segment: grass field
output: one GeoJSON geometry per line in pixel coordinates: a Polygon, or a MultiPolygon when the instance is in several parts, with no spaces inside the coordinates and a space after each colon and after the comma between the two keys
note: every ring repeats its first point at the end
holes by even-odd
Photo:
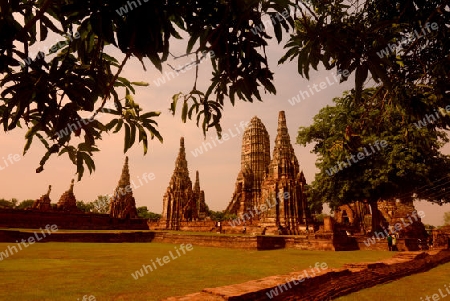
{"type": "Polygon", "coordinates": [[[447,263],[424,273],[412,275],[390,283],[383,284],[367,289],[336,299],[336,301],[386,301],[390,300],[401,301],[411,301],[415,300],[420,301],[431,301],[450,300],[450,271],[450,263],[447,263]],[[433,300],[433,294],[437,294],[439,296],[434,296],[433,300]],[[440,294],[439,289],[441,289],[442,295],[440,294]],[[428,295],[430,298],[426,299],[428,295]]]}
{"type": "MultiPolygon", "coordinates": [[[[31,245],[27,248],[14,254],[0,262],[0,282],[2,286],[0,300],[54,300],[61,301],[82,299],[84,295],[94,295],[97,301],[124,300],[159,300],[166,297],[197,292],[206,287],[214,287],[243,282],[272,275],[283,274],[295,271],[300,271],[318,262],[325,262],[330,267],[340,267],[345,263],[374,261],[390,257],[394,253],[371,251],[337,252],[313,251],[300,251],[292,249],[286,249],[271,251],[257,251],[202,247],[193,246],[193,250],[177,256],[175,250],[179,245],[155,243],[41,243],[31,245]],[[144,264],[148,265],[157,258],[169,255],[170,250],[176,258],[135,281],[131,275],[144,264]]],[[[0,242],[0,252],[5,251],[9,244],[0,242]]]]}

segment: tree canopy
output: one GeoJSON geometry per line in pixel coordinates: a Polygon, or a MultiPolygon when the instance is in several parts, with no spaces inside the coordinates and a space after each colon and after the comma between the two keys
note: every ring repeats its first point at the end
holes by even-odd
{"type": "MultiPolygon", "coordinates": [[[[203,53],[212,51],[215,55],[209,57],[213,72],[207,91],[200,91],[197,87],[198,63],[192,90],[175,94],[171,106],[173,114],[181,107],[181,120],[194,119],[204,132],[213,127],[219,134],[224,102],[263,100],[260,92],[276,93],[265,50],[271,37],[264,29],[263,19],[270,18],[277,42],[283,41],[283,32],[290,32],[290,38],[286,45],[286,54],[280,59],[280,63],[297,60],[299,74],[309,79],[310,70],[322,65],[327,69],[355,75],[355,91],[353,101],[360,104],[367,100],[362,97],[365,83],[374,81],[385,99],[405,110],[403,116],[410,115],[419,120],[425,114],[444,108],[449,104],[450,40],[450,8],[446,0],[419,0],[407,1],[373,0],[364,1],[354,0],[307,1],[277,0],[178,1],[174,0],[140,1],[59,0],[17,1],[0,0],[0,123],[5,131],[12,131],[22,126],[27,129],[24,153],[28,150],[34,139],[39,140],[47,149],[36,171],[41,172],[50,156],[66,154],[75,165],[80,180],[87,165],[90,173],[96,168],[91,156],[97,149],[96,142],[107,132],[125,132],[124,153],[137,141],[141,142],[146,154],[148,139],[164,140],[157,128],[157,118],[161,112],[144,112],[133,97],[134,87],[147,84],[139,81],[134,82],[121,76],[121,72],[131,59],[139,60],[145,70],[150,60],[150,66],[161,71],[163,64],[172,53],[171,42],[186,36],[186,49],[179,56],[194,56],[198,62],[203,53]],[[31,57],[30,47],[38,43],[48,43],[55,35],[60,37],[60,41],[51,46],[48,53],[41,52],[31,57]],[[98,121],[95,116],[105,111],[111,115],[111,120],[105,124],[98,121]],[[119,49],[125,57],[120,60],[112,55],[110,49],[119,49]],[[115,109],[105,109],[105,104],[110,99],[115,103],[115,109]]],[[[450,122],[450,116],[444,116],[428,126],[435,128],[446,128],[450,122]]],[[[382,110],[384,102],[378,102],[382,110]]]]}
{"type": "Polygon", "coordinates": [[[131,58],[138,59],[145,70],[149,60],[152,67],[162,70],[162,64],[173,50],[170,46],[174,39],[181,39],[183,34],[188,36],[185,52],[180,55],[194,55],[198,62],[200,54],[213,51],[214,55],[210,57],[213,73],[209,88],[205,91],[199,91],[196,86],[196,77],[191,91],[175,95],[171,108],[174,114],[177,106],[182,106],[181,119],[195,119],[204,131],[214,126],[220,134],[221,111],[226,96],[233,104],[237,98],[247,101],[261,100],[261,90],[276,93],[264,48],[271,37],[263,31],[255,35],[251,30],[255,24],[262,24],[262,16],[267,15],[279,21],[273,23],[278,42],[282,40],[282,31],[293,27],[293,18],[284,12],[290,10],[290,2],[285,0],[257,1],[144,1],[61,1],[53,0],[31,1],[13,1],[1,0],[0,5],[0,80],[1,87],[0,120],[4,131],[11,131],[19,127],[28,128],[24,150],[26,154],[34,138],[40,140],[47,149],[36,171],[40,172],[51,155],[67,154],[75,165],[80,179],[86,165],[91,173],[96,167],[90,155],[97,150],[96,143],[106,131],[125,132],[124,153],[139,139],[147,153],[148,136],[164,140],[157,129],[156,118],[161,112],[144,112],[133,99],[134,87],[147,84],[142,82],[133,82],[121,76],[122,70],[131,58]],[[49,54],[41,51],[32,58],[29,48],[38,42],[49,43],[52,35],[57,35],[62,40],[50,47],[49,54]],[[105,110],[105,104],[108,99],[114,100],[115,108],[106,111],[114,117],[109,123],[103,124],[96,119],[97,114],[105,110]],[[111,55],[111,48],[120,49],[125,58],[121,61],[111,55]]]}
{"type": "MultiPolygon", "coordinates": [[[[356,91],[346,93],[343,97],[334,99],[335,106],[326,106],[314,118],[314,123],[309,127],[300,127],[297,139],[298,144],[314,143],[314,147],[312,151],[318,155],[317,166],[320,170],[311,186],[311,195],[315,202],[322,203],[327,202],[334,208],[344,203],[367,200],[371,205],[380,199],[393,199],[398,198],[410,201],[414,198],[423,199],[440,204],[450,201],[448,193],[450,186],[450,157],[442,154],[439,149],[449,140],[446,133],[429,125],[421,126],[411,115],[407,115],[402,107],[397,106],[395,102],[386,101],[383,94],[376,88],[364,89],[361,94],[363,106],[354,101],[356,91]]],[[[449,114],[447,112],[439,112],[437,116],[449,114]]]]}
{"type": "MultiPolygon", "coordinates": [[[[450,125],[450,84],[448,80],[450,73],[450,41],[449,37],[450,17],[450,7],[448,1],[392,1],[383,0],[363,1],[339,1],[312,1],[312,6],[306,7],[295,20],[295,32],[285,47],[289,49],[280,62],[297,59],[299,73],[308,79],[311,68],[316,69],[320,63],[327,69],[336,69],[338,73],[355,74],[355,85],[353,90],[341,98],[335,99],[336,106],[323,108],[314,119],[314,124],[310,127],[300,129],[298,139],[300,144],[315,143],[313,152],[319,155],[317,165],[321,171],[313,184],[312,195],[316,201],[328,202],[335,206],[347,202],[365,199],[372,203],[381,198],[387,199],[397,197],[409,199],[414,197],[439,203],[448,202],[449,179],[448,170],[449,158],[440,153],[440,148],[449,141],[444,131],[450,125]],[[384,141],[388,144],[372,152],[373,143],[384,141]],[[369,149],[370,157],[364,154],[354,159],[365,148],[369,149]]],[[[347,81],[349,76],[342,76],[341,81],[347,81]]]]}
{"type": "Polygon", "coordinates": [[[450,226],[450,212],[445,212],[444,215],[444,226],[450,226]]]}

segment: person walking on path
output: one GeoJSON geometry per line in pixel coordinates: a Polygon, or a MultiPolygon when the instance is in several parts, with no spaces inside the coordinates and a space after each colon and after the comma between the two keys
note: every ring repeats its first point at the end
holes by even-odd
{"type": "Polygon", "coordinates": [[[390,251],[392,251],[392,237],[390,233],[387,237],[388,249],[390,251]]]}

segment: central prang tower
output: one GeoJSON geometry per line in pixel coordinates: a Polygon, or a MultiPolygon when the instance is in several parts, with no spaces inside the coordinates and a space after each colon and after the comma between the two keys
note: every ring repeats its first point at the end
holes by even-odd
{"type": "Polygon", "coordinates": [[[270,147],[269,136],[265,127],[259,118],[253,117],[248,127],[244,132],[241,155],[241,169],[238,175],[232,199],[225,211],[230,214],[236,214],[242,222],[241,228],[249,224],[263,228],[266,234],[297,234],[304,229],[308,229],[308,221],[310,217],[305,191],[306,187],[306,180],[301,170],[291,142],[286,123],[285,111],[279,111],[278,125],[272,159],[270,159],[270,147]]]}
{"type": "Polygon", "coordinates": [[[235,186],[235,190],[233,194],[232,199],[227,208],[226,211],[232,214],[236,214],[243,213],[250,210],[259,203],[261,195],[261,185],[268,166],[270,162],[270,142],[269,135],[264,125],[259,118],[255,116],[251,120],[243,135],[242,141],[241,160],[241,169],[238,175],[235,186]]]}

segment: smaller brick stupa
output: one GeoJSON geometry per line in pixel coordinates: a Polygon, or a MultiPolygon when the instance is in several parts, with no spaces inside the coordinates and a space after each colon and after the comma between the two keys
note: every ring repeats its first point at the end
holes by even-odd
{"type": "Polygon", "coordinates": [[[135,200],[133,196],[133,193],[131,188],[128,161],[128,157],[126,157],[121,176],[116,189],[110,203],[110,216],[117,218],[138,218],[135,200]]]}
{"type": "Polygon", "coordinates": [[[59,210],[69,212],[77,212],[81,211],[77,208],[76,203],[76,198],[73,192],[74,185],[74,181],[72,178],[71,184],[69,190],[68,190],[62,194],[57,204],[57,210],[59,210]]]}
{"type": "Polygon", "coordinates": [[[49,197],[51,190],[51,185],[49,185],[47,193],[41,196],[39,199],[35,200],[31,208],[33,210],[47,211],[51,211],[52,210],[50,197],[49,197]]]}

